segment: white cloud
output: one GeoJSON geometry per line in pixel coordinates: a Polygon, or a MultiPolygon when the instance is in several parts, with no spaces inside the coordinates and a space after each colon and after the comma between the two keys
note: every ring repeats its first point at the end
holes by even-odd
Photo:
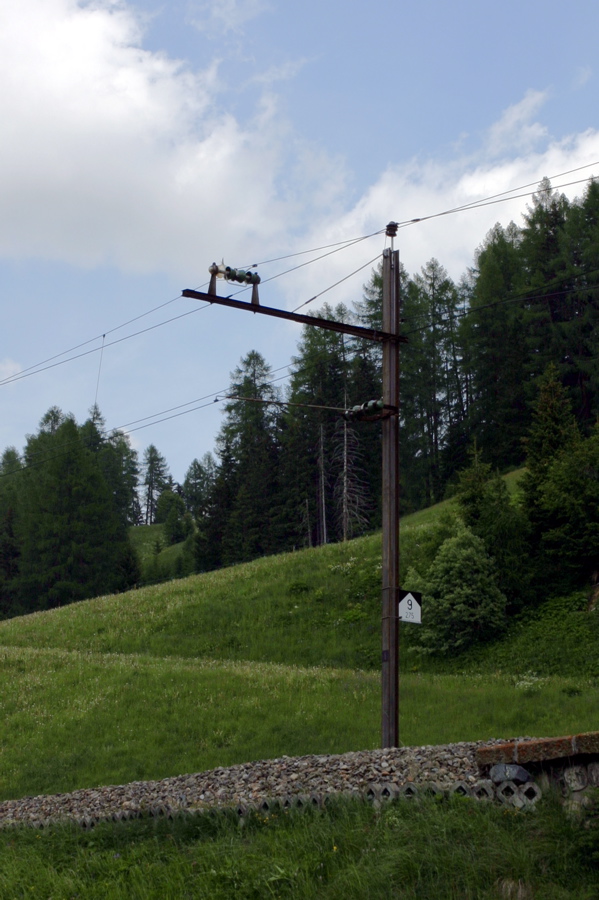
{"type": "MultiPolygon", "coordinates": [[[[488,160],[483,149],[479,162],[469,157],[448,162],[413,160],[409,165],[390,166],[350,210],[325,222],[321,219],[318,226],[306,240],[306,246],[316,246],[375,232],[391,221],[403,222],[418,218],[422,221],[400,228],[395,244],[409,273],[414,274],[432,257],[436,257],[457,281],[473,263],[476,249],[496,222],[506,225],[513,219],[519,225],[531,196],[523,196],[464,212],[436,217],[439,213],[530,184],[516,195],[533,192],[543,176],[554,176],[591,163],[596,165],[554,180],[554,188],[599,175],[599,131],[590,129],[584,133],[546,144],[542,151],[520,154],[498,162],[488,160]]],[[[305,300],[369,260],[383,245],[383,237],[376,237],[345,250],[299,272],[293,290],[289,294],[290,302],[305,300]]],[[[369,280],[370,270],[366,270],[316,301],[314,307],[326,301],[347,303],[361,296],[361,286],[369,280]]],[[[584,193],[586,183],[575,183],[563,188],[563,192],[572,199],[584,193]]]]}
{"type": "Polygon", "coordinates": [[[243,27],[246,23],[269,9],[270,4],[261,0],[196,0],[190,4],[190,12],[189,17],[192,24],[201,31],[215,37],[232,32],[241,32],[243,27]]]}
{"type": "Polygon", "coordinates": [[[521,101],[507,108],[503,113],[501,117],[490,129],[487,140],[487,147],[490,154],[496,156],[509,152],[531,152],[547,135],[547,129],[533,118],[543,105],[547,98],[546,92],[529,90],[521,101]]]}
{"type": "Polygon", "coordinates": [[[293,61],[289,61],[277,66],[273,66],[251,78],[249,82],[269,86],[281,81],[285,81],[295,78],[296,76],[308,62],[308,58],[303,58],[293,61]]]}
{"type": "Polygon", "coordinates": [[[284,202],[277,182],[284,174],[289,129],[278,115],[274,99],[268,97],[247,130],[217,105],[218,75],[208,59],[204,72],[194,73],[177,61],[141,49],[140,23],[126,7],[108,2],[83,7],[73,0],[25,0],[0,16],[0,118],[4,125],[0,150],[0,200],[4,213],[0,226],[0,255],[15,257],[37,256],[80,265],[111,263],[130,271],[190,271],[204,246],[207,257],[242,237],[245,245],[279,236],[284,218],[293,217],[310,199],[287,186],[284,202]]]}
{"type": "MultiPolygon", "coordinates": [[[[234,265],[376,231],[392,220],[420,218],[599,159],[599,133],[593,130],[553,142],[537,116],[547,95],[529,90],[520,102],[508,108],[484,137],[478,156],[459,156],[447,162],[415,160],[390,166],[353,204],[348,198],[352,180],[344,162],[301,140],[278,110],[276,96],[266,92],[250,125],[244,127],[221,106],[217,66],[207,57],[203,72],[194,72],[180,62],[142,49],[142,23],[126,6],[106,0],[85,6],[73,0],[24,0],[0,11],[0,199],[4,214],[0,222],[0,256],[15,258],[39,257],[80,266],[111,263],[126,271],[176,273],[182,285],[203,282],[209,262],[225,255],[234,265]]],[[[457,278],[471,262],[474,250],[494,222],[519,218],[525,199],[452,217],[435,219],[400,230],[398,241],[406,267],[413,272],[435,255],[457,278]]],[[[327,259],[322,267],[300,269],[286,299],[295,305],[373,257],[380,243],[368,242],[327,259]]],[[[239,13],[238,22],[263,7],[250,1],[233,7],[223,3],[209,6],[216,19],[232,8],[239,13]]],[[[358,294],[368,272],[324,299],[347,301],[358,294]]]]}

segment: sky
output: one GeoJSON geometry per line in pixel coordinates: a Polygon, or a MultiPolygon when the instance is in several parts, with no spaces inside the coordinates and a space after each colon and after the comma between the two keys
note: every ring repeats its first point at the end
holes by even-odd
{"type": "MultiPolygon", "coordinates": [[[[380,233],[388,222],[432,218],[401,227],[395,244],[410,275],[435,256],[456,281],[473,265],[476,249],[495,222],[521,224],[530,193],[545,175],[571,198],[583,195],[587,178],[599,175],[599,88],[596,46],[599,12],[596,0],[506,0],[500,5],[471,0],[367,3],[363,0],[170,0],[24,0],[0,6],[0,449],[23,446],[49,408],[56,405],[82,422],[96,401],[109,429],[123,428],[141,455],[151,442],[165,456],[174,479],[181,482],[192,460],[213,449],[223,418],[221,401],[233,370],[251,349],[262,353],[283,388],[301,332],[299,325],[181,298],[183,288],[205,289],[212,261],[240,268],[258,263],[262,304],[291,310],[355,272],[302,310],[358,300],[386,241],[380,233]],[[511,199],[443,217],[436,214],[506,192],[511,199]],[[347,241],[348,246],[311,263],[326,252],[316,248],[347,241]]],[[[219,292],[228,296],[233,288],[220,282],[219,292]]]]}

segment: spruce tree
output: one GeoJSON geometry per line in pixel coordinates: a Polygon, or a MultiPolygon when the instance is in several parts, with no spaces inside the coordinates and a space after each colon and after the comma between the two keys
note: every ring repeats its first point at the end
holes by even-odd
{"type": "Polygon", "coordinates": [[[144,508],[144,518],[145,524],[154,524],[158,499],[161,493],[168,486],[169,472],[167,462],[154,445],[150,444],[144,453],[143,462],[144,508]]]}
{"type": "Polygon", "coordinates": [[[225,406],[226,419],[221,431],[222,439],[228,450],[230,471],[221,473],[230,480],[233,489],[231,508],[223,529],[222,546],[224,564],[248,560],[277,550],[272,525],[274,507],[276,503],[275,476],[279,455],[278,432],[278,407],[268,401],[277,401],[278,395],[271,383],[272,377],[270,368],[259,352],[251,351],[234,371],[230,388],[231,399],[225,406]]]}
{"type": "Polygon", "coordinates": [[[21,553],[17,583],[19,599],[26,610],[55,606],[92,596],[123,590],[137,580],[137,564],[128,541],[127,529],[120,517],[110,490],[103,476],[96,455],[84,445],[81,433],[72,417],[65,417],[53,410],[42,421],[38,435],[29,438],[24,456],[25,467],[20,475],[19,502],[16,533],[21,553]]]}
{"type": "Polygon", "coordinates": [[[558,368],[551,363],[538,381],[538,396],[533,405],[532,421],[527,435],[523,440],[526,453],[526,463],[527,469],[521,484],[525,496],[527,511],[537,531],[541,523],[538,517],[542,515],[539,503],[539,491],[547,476],[549,466],[555,458],[572,447],[580,441],[580,432],[573,414],[569,400],[559,378],[558,368]]]}

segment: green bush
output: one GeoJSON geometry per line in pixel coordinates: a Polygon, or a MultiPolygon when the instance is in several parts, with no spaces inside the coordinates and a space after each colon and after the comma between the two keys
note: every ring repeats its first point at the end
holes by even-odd
{"type": "Polygon", "coordinates": [[[485,548],[483,541],[464,525],[456,535],[445,540],[438,552],[426,576],[422,578],[412,569],[408,574],[406,585],[408,589],[421,590],[423,594],[423,623],[419,635],[420,647],[429,653],[453,655],[460,652],[477,642],[485,641],[497,636],[504,630],[506,623],[506,598],[497,585],[494,565],[485,548]]]}

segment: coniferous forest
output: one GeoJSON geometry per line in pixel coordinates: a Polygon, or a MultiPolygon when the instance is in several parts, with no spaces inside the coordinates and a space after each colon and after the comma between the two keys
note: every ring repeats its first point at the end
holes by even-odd
{"type": "MultiPolygon", "coordinates": [[[[592,180],[583,196],[571,202],[542,181],[520,225],[495,226],[474,253],[473,266],[455,283],[435,257],[417,273],[401,273],[402,332],[409,340],[401,349],[400,445],[402,514],[410,513],[455,493],[472,546],[458,534],[455,552],[488,553],[502,586],[505,608],[515,610],[535,601],[547,583],[557,590],[577,587],[599,568],[599,183],[592,180]],[[518,503],[513,503],[497,474],[526,464],[518,503]]],[[[0,461],[0,616],[11,616],[125,589],[140,582],[139,566],[129,541],[130,526],[162,522],[168,543],[186,542],[189,570],[204,571],[277,552],[348,539],[380,527],[380,423],[345,420],[341,410],[381,397],[379,346],[305,326],[285,388],[262,355],[250,350],[233,372],[223,422],[213,452],[191,462],[182,485],[173,482],[167,462],[152,444],[140,461],[124,433],[108,432],[97,408],[82,425],[56,407],[48,411],[22,451],[7,447],[0,461]]],[[[316,314],[375,327],[381,326],[381,274],[376,269],[352,307],[324,305],[316,314]]],[[[428,579],[442,576],[443,559],[428,579]]]]}

